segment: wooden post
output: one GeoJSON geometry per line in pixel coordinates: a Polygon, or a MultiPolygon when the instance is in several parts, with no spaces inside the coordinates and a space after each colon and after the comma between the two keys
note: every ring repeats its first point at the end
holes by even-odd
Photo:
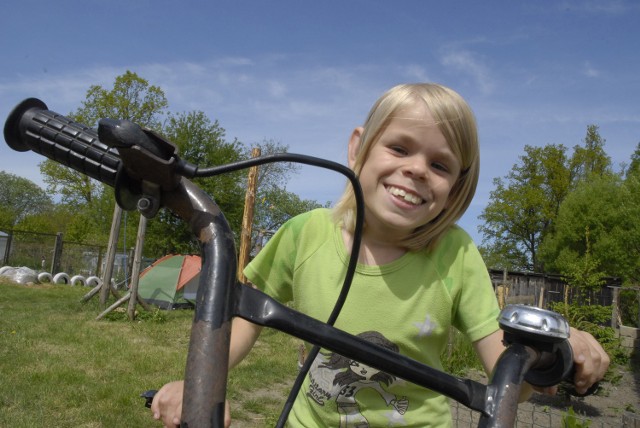
{"type": "Polygon", "coordinates": [[[103,255],[102,248],[100,245],[98,248],[98,253],[97,262],[96,266],[95,275],[98,276],[102,275],[102,261],[103,255]]]}
{"type": "MultiPolygon", "coordinates": [[[[254,214],[255,195],[256,191],[258,167],[254,166],[249,169],[247,190],[245,196],[245,201],[241,237],[238,265],[237,278],[242,283],[246,283],[247,279],[242,272],[248,263],[251,244],[252,225],[254,214]]],[[[260,157],[261,152],[259,148],[252,149],[252,158],[260,157]]]]}
{"type": "Polygon", "coordinates": [[[611,287],[613,290],[613,294],[611,308],[612,306],[611,326],[614,330],[618,328],[618,323],[617,321],[619,316],[618,311],[618,307],[619,293],[620,289],[617,287],[611,287]]]}
{"type": "Polygon", "coordinates": [[[2,261],[2,265],[5,266],[5,265],[9,265],[9,256],[11,252],[11,248],[13,239],[13,230],[12,230],[8,232],[5,248],[5,251],[3,255],[2,261]]]}
{"type": "Polygon", "coordinates": [[[505,296],[504,289],[505,289],[504,285],[500,285],[498,286],[497,287],[498,301],[499,307],[500,309],[504,309],[505,305],[505,296]]]}
{"type": "Polygon", "coordinates": [[[51,270],[50,272],[53,276],[56,272],[60,272],[61,261],[63,246],[63,235],[60,231],[56,235],[51,266],[51,270]]]}
{"type": "Polygon", "coordinates": [[[146,310],[150,311],[151,307],[143,300],[138,296],[138,286],[142,252],[146,230],[147,220],[143,215],[141,215],[137,234],[136,245],[134,251],[134,257],[132,269],[130,290],[122,297],[116,296],[117,301],[99,314],[96,320],[99,320],[109,313],[128,301],[128,306],[127,315],[130,321],[135,320],[135,312],[136,304],[139,303],[146,310]]]}
{"type": "Polygon", "coordinates": [[[124,296],[119,299],[113,304],[106,309],[96,317],[96,320],[99,320],[112,311],[128,300],[129,300],[130,296],[131,296],[131,292],[127,292],[124,296]]]}
{"type": "Polygon", "coordinates": [[[540,293],[538,302],[538,306],[539,308],[543,308],[544,302],[544,297],[546,282],[546,274],[543,278],[543,280],[542,285],[540,289],[540,293]]]}
{"type": "Polygon", "coordinates": [[[121,223],[122,209],[117,203],[115,205],[110,234],[105,264],[105,268],[102,279],[102,286],[100,296],[100,303],[103,308],[106,304],[111,288],[112,290],[111,282],[119,233],[121,223]]]}
{"type": "Polygon", "coordinates": [[[146,233],[147,219],[144,215],[140,215],[139,224],[137,234],[136,245],[134,251],[133,262],[131,276],[130,296],[127,313],[129,320],[132,321],[135,319],[135,311],[136,305],[139,301],[146,310],[150,309],[146,302],[142,304],[143,300],[138,297],[138,287],[142,253],[146,233]]]}

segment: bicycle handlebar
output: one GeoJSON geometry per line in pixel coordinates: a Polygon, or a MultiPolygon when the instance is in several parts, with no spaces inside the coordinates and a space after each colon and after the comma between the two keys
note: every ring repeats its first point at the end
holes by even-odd
{"type": "MultiPolygon", "coordinates": [[[[210,197],[186,178],[199,175],[198,168],[180,160],[173,145],[152,132],[127,121],[101,120],[97,132],[49,110],[42,101],[31,98],[19,104],[10,114],[4,128],[5,139],[10,147],[19,151],[32,150],[115,188],[117,202],[125,209],[138,208],[144,216],[154,216],[160,206],[164,206],[187,222],[202,245],[203,264],[200,277],[186,368],[182,426],[206,426],[221,427],[223,422],[231,318],[239,316],[257,324],[272,327],[317,345],[451,397],[470,408],[482,413],[479,426],[490,427],[512,423],[520,386],[524,379],[534,384],[558,383],[572,366],[571,350],[564,337],[539,336],[529,326],[515,325],[508,320],[500,324],[510,345],[497,363],[496,374],[489,386],[450,375],[377,346],[285,307],[263,293],[237,283],[235,278],[236,262],[233,235],[220,209],[210,197]]],[[[244,161],[233,165],[200,172],[211,175],[257,163],[244,161]]],[[[357,199],[361,200],[361,191],[354,175],[347,175],[354,185],[357,199]]],[[[302,157],[300,162],[314,164],[311,157],[302,157]]],[[[358,243],[354,242],[352,253],[358,254],[358,243]]],[[[144,397],[149,404],[151,392],[144,397]]],[[[289,154],[286,161],[295,161],[289,154]]],[[[353,257],[350,267],[356,267],[353,257]]],[[[332,169],[339,170],[335,163],[332,169]]]]}

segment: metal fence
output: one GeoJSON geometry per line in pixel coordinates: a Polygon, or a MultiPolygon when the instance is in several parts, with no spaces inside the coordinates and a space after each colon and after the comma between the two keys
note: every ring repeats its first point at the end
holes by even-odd
{"type": "Polygon", "coordinates": [[[61,271],[87,275],[97,275],[101,258],[104,253],[104,247],[76,242],[64,241],[62,233],[54,234],[15,230],[12,230],[0,237],[0,249],[2,249],[2,264],[17,267],[27,267],[37,271],[43,271],[54,273],[61,271]]]}
{"type": "MultiPolygon", "coordinates": [[[[70,275],[101,276],[104,269],[106,250],[105,246],[63,240],[63,233],[52,234],[15,230],[11,230],[0,234],[0,254],[2,266],[27,267],[39,272],[48,272],[53,275],[60,272],[64,272],[70,275]]],[[[132,256],[132,250],[117,252],[114,263],[113,278],[117,283],[127,279],[130,275],[132,256]]],[[[145,260],[145,267],[151,262],[145,260]]]]}
{"type": "MultiPolygon", "coordinates": [[[[57,234],[33,232],[18,230],[11,230],[0,233],[0,266],[27,267],[37,272],[49,272],[52,276],[62,271],[70,276],[77,275],[88,277],[93,275],[101,277],[105,269],[107,246],[65,240],[62,232],[57,234]]],[[[130,281],[133,262],[133,248],[125,250],[123,249],[115,254],[112,277],[118,288],[130,281]]],[[[154,260],[146,257],[141,260],[141,270],[150,265],[154,260]]]]}

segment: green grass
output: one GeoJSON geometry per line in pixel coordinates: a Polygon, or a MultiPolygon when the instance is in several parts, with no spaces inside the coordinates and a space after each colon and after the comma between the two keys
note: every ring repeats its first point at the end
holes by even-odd
{"type": "MultiPolygon", "coordinates": [[[[159,423],[153,420],[139,395],[146,389],[157,389],[168,381],[183,378],[193,311],[175,311],[140,314],[136,321],[129,322],[124,313],[112,313],[99,322],[94,319],[101,311],[97,296],[84,304],[79,302],[88,289],[63,285],[26,286],[0,282],[0,427],[31,428],[41,426],[72,427],[160,427],[159,423]]],[[[232,416],[239,426],[273,426],[296,372],[298,340],[273,331],[265,330],[252,353],[233,373],[229,381],[229,396],[232,408],[232,416]]]]}
{"type": "MultiPolygon", "coordinates": [[[[189,310],[139,312],[135,322],[129,322],[124,311],[112,312],[99,321],[94,320],[101,311],[97,295],[87,303],[81,303],[81,299],[90,289],[63,285],[44,285],[32,286],[16,285],[0,281],[0,427],[30,428],[44,426],[69,427],[160,427],[159,423],[153,420],[139,395],[147,389],[156,389],[170,381],[183,378],[193,313],[189,310]]],[[[230,374],[228,395],[236,427],[273,427],[297,372],[297,356],[300,340],[266,328],[249,356],[230,374]]],[[[470,345],[457,334],[444,358],[446,370],[461,375],[466,368],[480,366],[470,345]]]]}

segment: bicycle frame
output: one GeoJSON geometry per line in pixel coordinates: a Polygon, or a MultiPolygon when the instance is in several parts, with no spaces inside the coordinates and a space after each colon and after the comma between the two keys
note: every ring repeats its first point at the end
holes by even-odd
{"type": "Polygon", "coordinates": [[[392,351],[380,347],[287,307],[254,288],[238,283],[236,277],[237,260],[232,231],[216,202],[185,176],[195,174],[195,170],[174,157],[166,157],[172,146],[154,134],[120,123],[95,132],[46,109],[46,105],[39,100],[29,99],[17,106],[7,120],[4,131],[6,141],[13,149],[21,151],[32,150],[62,163],[114,187],[118,203],[126,209],[138,208],[144,216],[152,217],[161,205],[182,218],[189,226],[201,245],[202,265],[186,366],[182,427],[223,427],[228,367],[228,359],[232,318],[239,317],[259,325],[272,328],[447,396],[480,413],[480,427],[504,427],[513,426],[520,388],[526,374],[536,366],[546,370],[553,365],[549,356],[558,353],[557,343],[565,345],[560,351],[566,353],[566,338],[552,338],[553,345],[540,345],[532,333],[520,340],[515,328],[508,331],[508,347],[499,360],[489,386],[445,373],[392,351]],[[112,141],[110,146],[104,145],[101,139],[112,141]]]}

